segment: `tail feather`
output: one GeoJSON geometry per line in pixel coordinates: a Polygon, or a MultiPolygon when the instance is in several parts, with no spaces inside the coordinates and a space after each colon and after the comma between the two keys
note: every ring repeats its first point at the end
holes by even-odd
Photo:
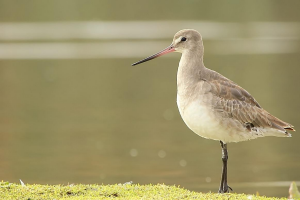
{"type": "Polygon", "coordinates": [[[289,126],[291,127],[284,127],[285,130],[296,131],[293,127],[294,126],[289,126]]]}
{"type": "Polygon", "coordinates": [[[268,115],[270,116],[268,116],[272,126],[272,128],[274,128],[284,132],[286,135],[291,137],[291,134],[287,132],[287,130],[292,131],[297,131],[293,128],[294,126],[288,123],[281,120],[270,114],[268,115]]]}

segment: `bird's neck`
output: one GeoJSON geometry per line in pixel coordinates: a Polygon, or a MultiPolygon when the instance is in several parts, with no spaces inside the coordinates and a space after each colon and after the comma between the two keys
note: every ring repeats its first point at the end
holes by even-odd
{"type": "Polygon", "coordinates": [[[202,51],[196,52],[198,51],[185,51],[187,52],[183,52],[179,63],[179,66],[177,74],[177,81],[178,89],[180,85],[184,87],[189,87],[189,85],[195,84],[195,82],[199,81],[204,74],[205,67],[203,63],[203,53],[202,51]]]}

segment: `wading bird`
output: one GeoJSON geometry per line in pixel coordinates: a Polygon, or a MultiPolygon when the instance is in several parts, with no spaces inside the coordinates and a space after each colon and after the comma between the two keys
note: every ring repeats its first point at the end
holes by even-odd
{"type": "Polygon", "coordinates": [[[197,31],[190,29],[184,29],[175,34],[172,44],[165,49],[151,56],[131,65],[136,65],[150,60],[171,52],[178,52],[182,54],[179,64],[177,75],[177,103],[180,114],[186,125],[194,132],[200,136],[206,138],[220,141],[222,149],[222,156],[223,166],[219,193],[225,193],[232,189],[227,185],[227,162],[228,158],[227,147],[227,143],[244,141],[261,137],[269,136],[284,137],[292,137],[286,130],[294,131],[293,126],[275,117],[262,108],[256,100],[244,89],[232,81],[218,73],[205,67],[203,62],[204,48],[201,35],[197,31]]]}

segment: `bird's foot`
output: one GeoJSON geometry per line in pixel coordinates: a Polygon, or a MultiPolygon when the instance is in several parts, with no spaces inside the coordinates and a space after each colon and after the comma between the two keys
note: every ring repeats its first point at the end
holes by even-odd
{"type": "Polygon", "coordinates": [[[233,190],[227,183],[222,186],[224,187],[220,187],[218,192],[221,193],[230,193],[228,192],[233,191],[233,190]]]}

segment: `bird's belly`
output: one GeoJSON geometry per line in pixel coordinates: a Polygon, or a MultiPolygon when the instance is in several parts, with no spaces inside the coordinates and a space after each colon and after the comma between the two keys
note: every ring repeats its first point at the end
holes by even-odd
{"type": "Polygon", "coordinates": [[[240,127],[230,127],[227,121],[221,117],[215,112],[211,106],[207,105],[203,102],[199,101],[194,101],[184,106],[177,96],[177,102],[180,113],[186,125],[194,132],[200,136],[209,139],[220,140],[226,143],[231,142],[237,142],[247,140],[253,138],[247,138],[247,134],[243,134],[239,128],[240,127]]]}

